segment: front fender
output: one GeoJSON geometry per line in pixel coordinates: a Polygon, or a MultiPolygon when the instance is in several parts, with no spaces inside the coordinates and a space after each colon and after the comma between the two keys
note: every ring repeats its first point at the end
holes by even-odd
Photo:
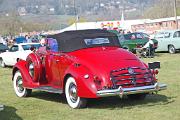
{"type": "Polygon", "coordinates": [[[72,65],[66,70],[65,75],[67,75],[68,74],[75,78],[77,86],[78,96],[84,98],[97,98],[96,94],[97,90],[96,86],[94,82],[94,78],[92,77],[94,77],[90,70],[86,67],[82,65],[78,66],[72,65]],[[86,75],[90,76],[87,78],[83,77],[86,75]]]}
{"type": "Polygon", "coordinates": [[[28,88],[34,88],[34,87],[39,85],[33,82],[32,81],[32,77],[30,75],[26,66],[26,61],[22,60],[19,61],[14,65],[12,75],[12,81],[13,79],[13,78],[17,70],[18,71],[19,70],[22,76],[23,83],[23,87],[28,88]]]}

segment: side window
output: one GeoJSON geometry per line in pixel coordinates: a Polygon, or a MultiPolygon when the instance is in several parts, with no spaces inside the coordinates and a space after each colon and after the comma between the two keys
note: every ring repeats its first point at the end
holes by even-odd
{"type": "Polygon", "coordinates": [[[47,38],[47,42],[48,46],[51,51],[58,52],[58,47],[59,47],[56,39],[51,38],[47,38]]]}
{"type": "Polygon", "coordinates": [[[11,52],[15,52],[19,50],[19,47],[17,46],[12,46],[9,51],[11,52]]]}
{"type": "Polygon", "coordinates": [[[136,34],[137,39],[143,39],[143,36],[140,34],[136,34]]]}
{"type": "Polygon", "coordinates": [[[175,38],[180,37],[180,31],[176,31],[173,36],[173,38],[175,38]]]}
{"type": "Polygon", "coordinates": [[[158,33],[155,35],[156,40],[158,38],[164,38],[164,33],[162,32],[158,33]]]}
{"type": "Polygon", "coordinates": [[[131,39],[131,35],[133,34],[125,34],[124,37],[125,40],[130,40],[131,39]]]}
{"type": "Polygon", "coordinates": [[[136,38],[136,35],[134,34],[132,34],[130,39],[133,40],[137,39],[136,38]]]}
{"type": "Polygon", "coordinates": [[[170,38],[171,34],[167,32],[164,34],[165,39],[166,38],[170,38]]]}

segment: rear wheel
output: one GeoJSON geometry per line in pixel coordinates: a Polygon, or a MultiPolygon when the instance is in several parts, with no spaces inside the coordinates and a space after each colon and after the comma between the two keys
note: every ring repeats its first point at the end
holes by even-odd
{"type": "Polygon", "coordinates": [[[0,66],[3,68],[7,67],[6,66],[3,60],[4,59],[0,59],[0,66]]]}
{"type": "Polygon", "coordinates": [[[171,54],[177,53],[176,52],[176,50],[174,46],[172,45],[171,44],[168,48],[168,52],[171,54]]]}
{"type": "Polygon", "coordinates": [[[81,108],[85,107],[87,103],[87,99],[83,98],[80,98],[77,93],[77,87],[75,79],[73,77],[69,77],[67,80],[65,87],[65,91],[66,99],[70,107],[77,109],[77,108],[81,108]]]}
{"type": "Polygon", "coordinates": [[[30,95],[32,91],[31,89],[24,88],[23,85],[22,75],[21,75],[20,71],[17,71],[14,76],[13,78],[13,82],[14,90],[17,96],[20,97],[26,97],[30,95]]]}
{"type": "Polygon", "coordinates": [[[128,98],[132,100],[144,100],[147,94],[143,93],[139,94],[134,94],[128,95],[128,98]]]}

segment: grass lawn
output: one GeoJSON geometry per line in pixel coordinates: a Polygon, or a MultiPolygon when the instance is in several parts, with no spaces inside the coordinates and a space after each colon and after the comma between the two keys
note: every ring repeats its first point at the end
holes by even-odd
{"type": "Polygon", "coordinates": [[[161,67],[159,75],[158,74],[159,81],[168,84],[168,90],[162,91],[157,94],[152,95],[148,95],[146,99],[142,101],[133,101],[126,98],[120,99],[117,97],[103,99],[93,100],[88,101],[88,107],[84,109],[72,109],[68,106],[64,97],[57,94],[35,91],[33,92],[31,97],[25,98],[18,98],[15,94],[12,86],[11,75],[12,68],[3,68],[5,69],[0,68],[0,104],[5,105],[5,110],[0,112],[0,120],[71,120],[131,120],[180,120],[180,54],[171,55],[167,53],[158,53],[155,58],[150,58],[142,59],[146,62],[155,61],[161,61],[161,67]]]}

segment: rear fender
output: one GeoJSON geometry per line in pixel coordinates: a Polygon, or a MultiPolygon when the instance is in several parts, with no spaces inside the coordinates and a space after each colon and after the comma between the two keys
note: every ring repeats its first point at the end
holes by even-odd
{"type": "Polygon", "coordinates": [[[20,71],[21,75],[22,75],[23,85],[25,88],[33,88],[38,86],[38,83],[36,83],[32,82],[32,77],[30,75],[28,70],[26,66],[26,61],[22,60],[21,60],[15,64],[13,68],[13,72],[12,75],[13,73],[12,77],[13,75],[12,79],[13,81],[14,76],[16,72],[16,71],[20,71]]]}
{"type": "MultiPolygon", "coordinates": [[[[95,85],[93,77],[94,77],[91,73],[89,69],[82,65],[76,66],[77,65],[72,65],[66,70],[65,75],[68,75],[69,75],[75,78],[77,86],[78,96],[84,98],[97,98],[96,94],[97,90],[96,85],[95,85]],[[87,78],[85,78],[85,74],[86,75],[90,76],[87,78]]],[[[65,76],[64,75],[64,80],[65,78],[63,85],[64,87],[66,82],[67,77],[65,76]]]]}

